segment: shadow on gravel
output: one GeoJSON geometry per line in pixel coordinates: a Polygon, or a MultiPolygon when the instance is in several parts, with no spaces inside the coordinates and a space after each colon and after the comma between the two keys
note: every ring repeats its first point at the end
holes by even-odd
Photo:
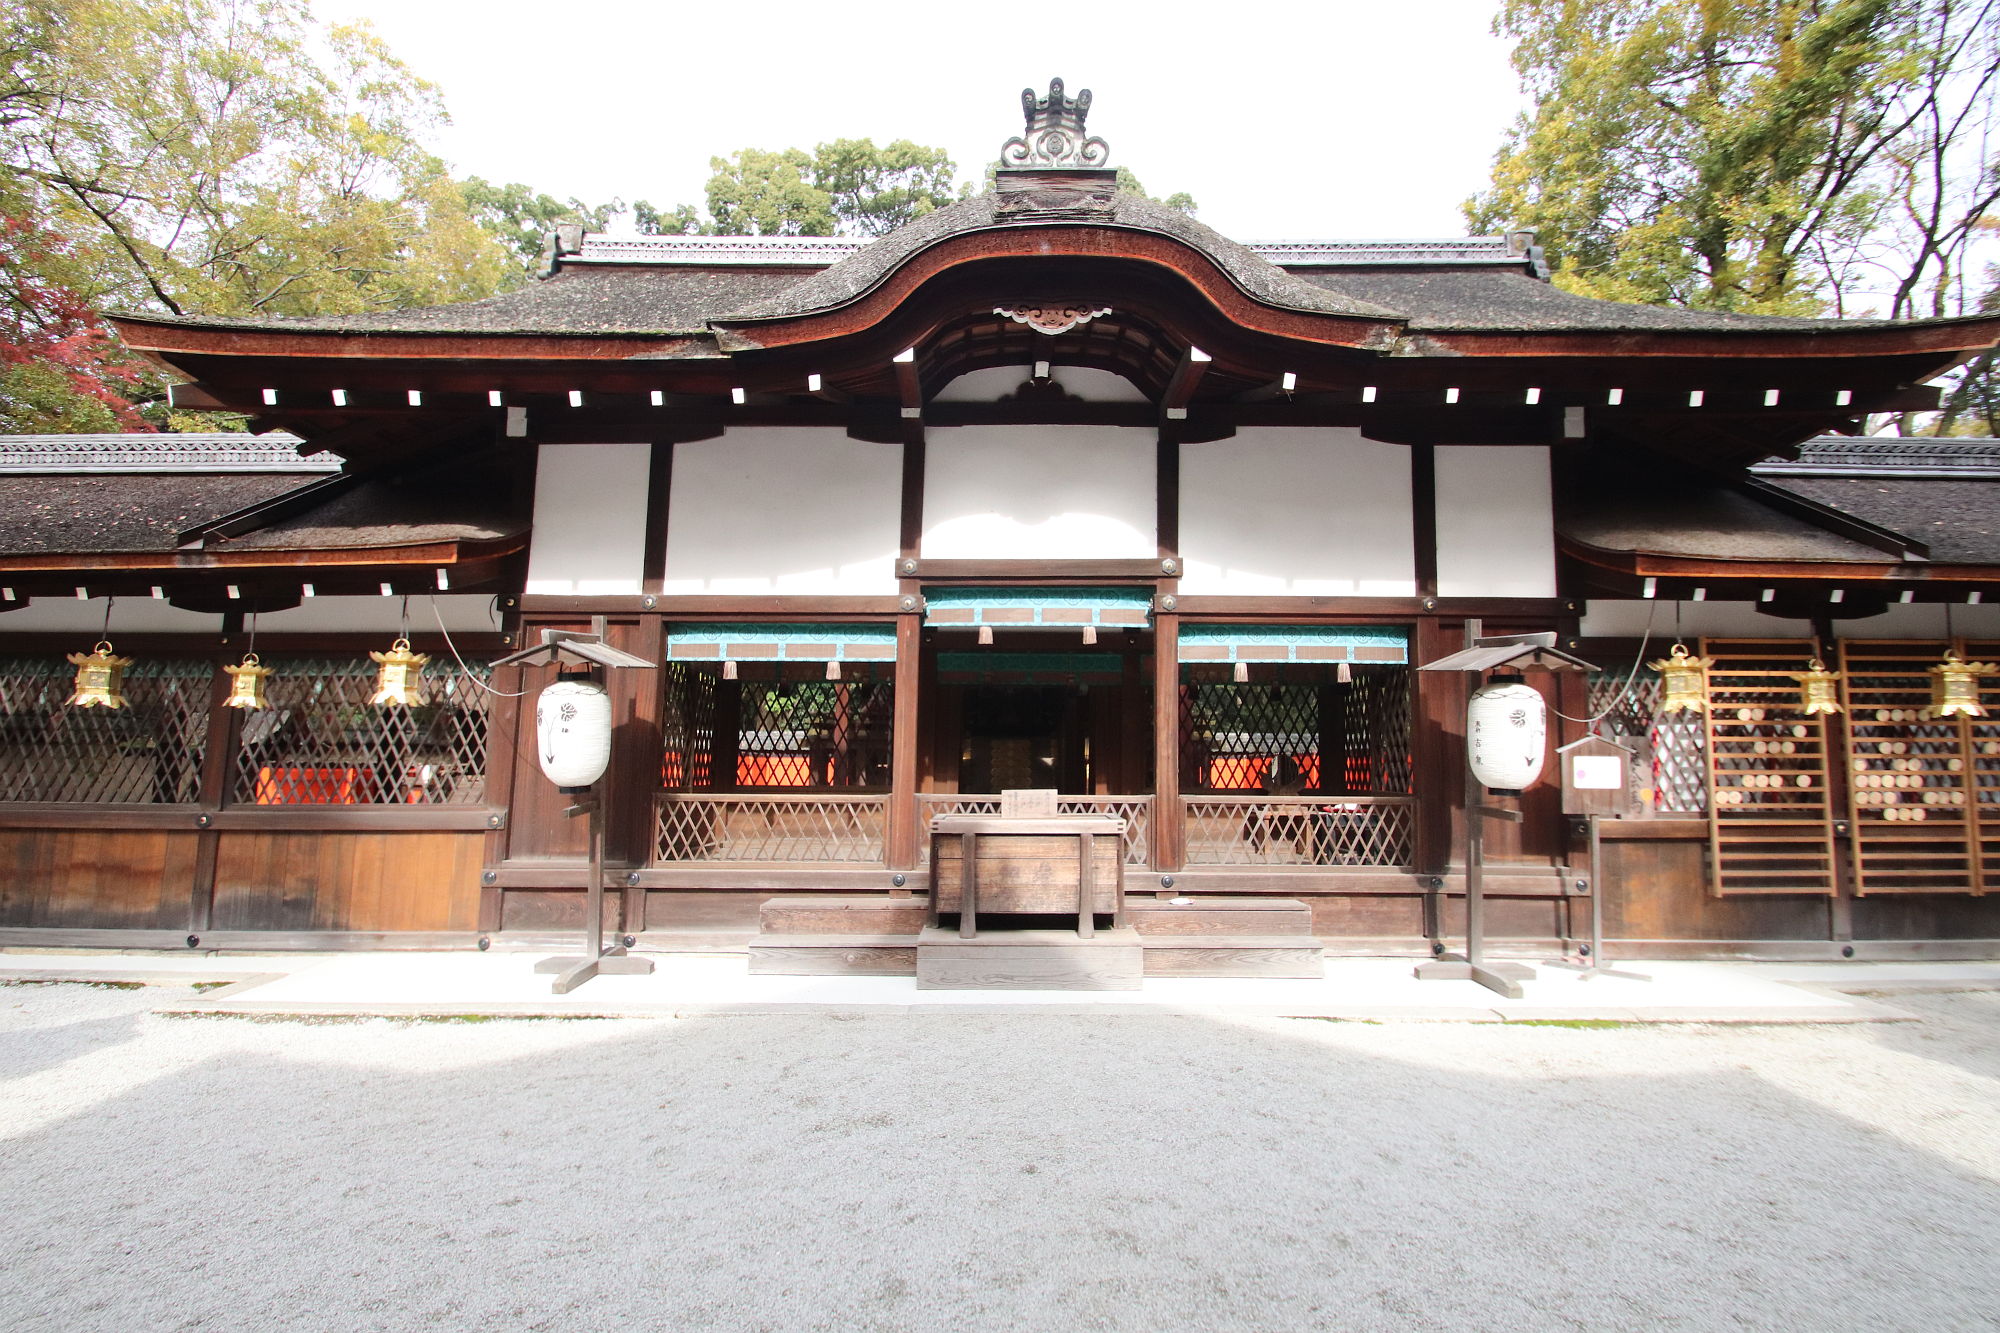
{"type": "Polygon", "coordinates": [[[2000,1241],[1991,1181],[1774,1085],[1694,1034],[1405,1024],[1353,1025],[1161,1015],[776,1016],[619,1023],[296,1026],[133,1016],[44,1033],[59,1046],[132,1037],[160,1074],[34,1132],[0,1138],[0,1323],[12,1329],[463,1328],[963,1330],[1354,1330],[1515,1326],[1542,1328],[1974,1328],[1989,1308],[1984,1262],[2000,1241]]]}

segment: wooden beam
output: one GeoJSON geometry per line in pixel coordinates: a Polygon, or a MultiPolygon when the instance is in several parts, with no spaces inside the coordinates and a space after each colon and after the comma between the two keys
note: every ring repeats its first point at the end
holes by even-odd
{"type": "Polygon", "coordinates": [[[672,477],[674,461],[674,441],[655,441],[650,447],[647,506],[644,524],[644,542],[642,572],[642,587],[646,593],[659,594],[664,587],[672,477]]]}
{"type": "Polygon", "coordinates": [[[1438,541],[1435,446],[1428,444],[1412,445],[1410,454],[1413,552],[1416,588],[1419,598],[1436,598],[1438,590],[1438,541]]]}
{"type": "Polygon", "coordinates": [[[1160,420],[1162,424],[1185,420],[1188,406],[1212,360],[1208,354],[1197,347],[1189,346],[1183,353],[1170,378],[1160,403],[1160,420]]]}
{"type": "Polygon", "coordinates": [[[906,444],[921,443],[924,438],[922,387],[914,348],[909,348],[898,354],[893,360],[898,393],[901,436],[906,444]]]}

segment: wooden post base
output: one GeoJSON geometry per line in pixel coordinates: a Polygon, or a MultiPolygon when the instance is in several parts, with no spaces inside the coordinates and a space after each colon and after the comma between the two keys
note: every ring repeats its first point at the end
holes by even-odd
{"type": "Polygon", "coordinates": [[[655,969],[653,960],[631,956],[621,948],[606,951],[601,957],[557,957],[544,959],[534,966],[535,974],[554,974],[556,979],[552,984],[552,993],[559,995],[568,993],[593,977],[601,975],[650,975],[655,969]]]}
{"type": "Polygon", "coordinates": [[[1459,958],[1447,957],[1418,965],[1413,972],[1419,981],[1450,980],[1472,980],[1509,999],[1524,998],[1520,982],[1535,978],[1534,968],[1523,964],[1502,962],[1474,964],[1459,958]]]}

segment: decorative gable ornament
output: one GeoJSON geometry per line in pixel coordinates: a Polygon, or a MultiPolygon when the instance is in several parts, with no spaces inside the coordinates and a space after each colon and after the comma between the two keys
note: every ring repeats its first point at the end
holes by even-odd
{"type": "Polygon", "coordinates": [[[1085,122],[1093,98],[1090,89],[1083,89],[1074,97],[1066,96],[1062,79],[1053,77],[1046,97],[1038,97],[1032,88],[1023,89],[1021,97],[1026,124],[1024,134],[1005,141],[1000,154],[1003,167],[1065,168],[1099,168],[1108,161],[1108,145],[1104,139],[1086,135],[1085,122]]]}
{"type": "Polygon", "coordinates": [[[993,313],[1007,318],[1050,336],[1059,335],[1101,316],[1112,313],[1111,308],[1075,305],[1059,306],[1038,306],[995,307],[993,313]]]}

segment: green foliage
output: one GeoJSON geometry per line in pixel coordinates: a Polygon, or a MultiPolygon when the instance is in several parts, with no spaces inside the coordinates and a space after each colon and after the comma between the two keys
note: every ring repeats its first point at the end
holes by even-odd
{"type": "Polygon", "coordinates": [[[713,157],[705,195],[711,222],[705,229],[714,235],[831,236],[838,227],[831,196],[812,182],[814,160],[798,148],[772,152],[746,147],[730,158],[713,157]]]}
{"type": "MultiPolygon", "coordinates": [[[[508,251],[477,220],[462,190],[423,142],[444,117],[434,89],[411,73],[365,27],[318,28],[302,0],[15,0],[0,23],[0,217],[30,220],[61,243],[42,247],[33,281],[72,296],[85,308],[235,315],[326,315],[472,299],[497,290],[510,270],[508,251]]],[[[98,425],[99,408],[83,402],[64,407],[46,371],[13,371],[0,428],[98,425]]],[[[10,316],[18,328],[36,319],[17,303],[10,316]]]]}
{"type": "Polygon", "coordinates": [[[1516,40],[1515,63],[1534,102],[1496,159],[1491,188],[1466,204],[1474,230],[1535,229],[1565,288],[1604,298],[1767,313],[1810,314],[1880,293],[1891,314],[1946,313],[1974,222],[1992,203],[2000,175],[1978,158],[1981,132],[1992,123],[1997,8],[1991,0],[1507,0],[1495,27],[1516,40]],[[1925,311],[1919,296],[1942,281],[1939,298],[1925,311]]]}
{"type": "Polygon", "coordinates": [[[729,158],[713,157],[706,193],[709,221],[700,223],[685,205],[660,223],[658,232],[698,231],[726,235],[880,236],[967,194],[954,188],[956,167],[944,150],[901,139],[881,148],[865,137],[818,144],[812,154],[793,148],[776,152],[746,147],[729,158]]]}

